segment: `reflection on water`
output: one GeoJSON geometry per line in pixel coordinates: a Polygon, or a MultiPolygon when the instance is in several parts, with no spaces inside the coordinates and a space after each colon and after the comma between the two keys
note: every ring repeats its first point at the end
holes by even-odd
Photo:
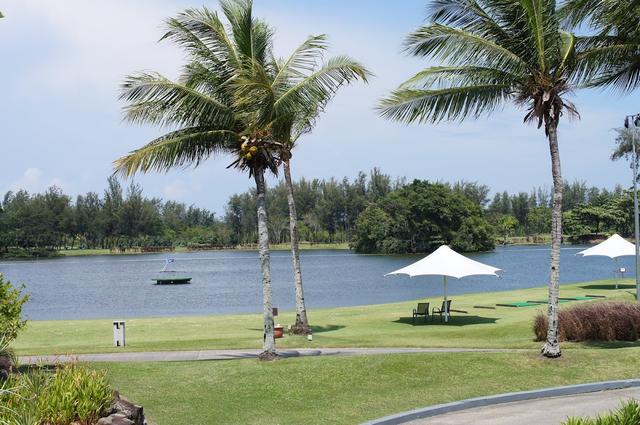
{"type": "MultiPolygon", "coordinates": [[[[231,251],[225,252],[171,253],[176,260],[175,268],[194,277],[191,285],[153,285],[151,280],[163,266],[167,254],[78,257],[33,261],[0,261],[0,271],[15,284],[24,283],[31,298],[25,307],[27,318],[36,320],[164,316],[256,312],[261,311],[262,289],[257,251],[231,251]]],[[[427,297],[440,297],[442,292],[441,279],[437,277],[383,277],[387,273],[417,260],[420,256],[392,256],[358,255],[348,251],[332,250],[302,251],[301,260],[307,307],[328,307],[383,303],[427,297]]],[[[468,255],[473,258],[504,270],[500,278],[484,276],[450,280],[449,290],[450,294],[516,289],[544,285],[548,278],[549,247],[544,246],[498,247],[495,251],[468,255]]],[[[612,260],[602,257],[581,258],[574,254],[585,247],[569,246],[563,248],[561,259],[561,282],[566,283],[613,277],[614,266],[612,260]]],[[[290,253],[285,251],[272,252],[272,266],[274,305],[282,309],[293,309],[294,301],[290,253]]],[[[627,268],[631,277],[634,270],[633,256],[620,259],[620,266],[627,268]]]]}

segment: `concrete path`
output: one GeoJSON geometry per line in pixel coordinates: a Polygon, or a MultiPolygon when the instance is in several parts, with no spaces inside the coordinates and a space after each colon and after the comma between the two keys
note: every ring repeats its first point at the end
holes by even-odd
{"type": "MultiPolygon", "coordinates": [[[[261,350],[257,349],[240,349],[238,350],[215,350],[181,351],[137,352],[127,352],[92,354],[23,356],[19,360],[21,364],[43,364],[66,363],[75,361],[88,362],[146,362],[179,361],[222,360],[232,360],[252,358],[256,358],[261,350]]],[[[467,352],[490,353],[502,353],[527,352],[533,350],[519,349],[486,349],[464,348],[322,348],[316,349],[303,348],[299,349],[286,349],[278,350],[279,354],[284,357],[329,356],[346,356],[386,354],[425,353],[462,353],[467,352]]]]}
{"type": "Polygon", "coordinates": [[[515,402],[475,408],[405,423],[409,425],[458,425],[462,424],[485,425],[559,425],[570,416],[594,416],[619,407],[622,401],[632,398],[640,399],[640,387],[596,392],[576,395],[515,402]]]}

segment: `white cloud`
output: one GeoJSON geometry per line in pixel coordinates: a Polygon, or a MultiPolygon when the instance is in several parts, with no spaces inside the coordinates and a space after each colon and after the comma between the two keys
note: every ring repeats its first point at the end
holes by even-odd
{"type": "Polygon", "coordinates": [[[179,200],[187,194],[187,188],[183,181],[177,180],[165,185],[163,193],[164,198],[171,200],[179,200]]]}
{"type": "Polygon", "coordinates": [[[24,190],[34,193],[43,191],[50,187],[56,186],[64,191],[70,190],[68,184],[61,177],[54,177],[47,180],[44,173],[39,168],[33,167],[28,167],[23,173],[21,177],[12,182],[9,186],[9,190],[13,191],[24,190]]]}
{"type": "Polygon", "coordinates": [[[46,38],[43,42],[53,42],[52,54],[44,55],[47,63],[38,63],[25,73],[23,79],[25,87],[30,87],[35,94],[41,88],[33,85],[40,85],[48,89],[80,94],[88,88],[101,91],[113,98],[118,85],[126,74],[142,69],[152,69],[172,75],[181,62],[181,53],[168,43],[156,43],[162,34],[161,25],[164,19],[176,12],[176,7],[167,2],[146,0],[135,1],[115,0],[105,1],[65,0],[63,7],[59,0],[22,0],[9,3],[5,8],[8,16],[14,17],[16,28],[27,25],[44,33],[46,38]]]}
{"type": "Polygon", "coordinates": [[[34,167],[31,167],[26,169],[21,177],[10,185],[10,189],[13,191],[17,191],[22,189],[30,191],[38,190],[40,186],[41,182],[42,173],[39,169],[34,167]]]}

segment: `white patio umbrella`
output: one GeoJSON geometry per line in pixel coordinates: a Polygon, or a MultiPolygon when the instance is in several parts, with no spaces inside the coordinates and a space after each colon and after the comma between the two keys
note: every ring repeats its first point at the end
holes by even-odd
{"type": "Polygon", "coordinates": [[[403,274],[411,277],[427,275],[434,275],[443,276],[445,315],[445,321],[448,321],[449,315],[447,300],[447,278],[452,277],[458,279],[468,276],[477,275],[492,275],[497,276],[497,272],[502,270],[497,268],[472,260],[454,251],[446,245],[442,245],[434,252],[422,259],[410,265],[387,274],[384,276],[403,274]]]}
{"type": "MultiPolygon", "coordinates": [[[[605,256],[614,260],[616,268],[616,273],[620,270],[618,266],[618,258],[624,256],[635,256],[635,245],[629,242],[617,234],[615,234],[600,244],[579,252],[575,255],[590,256],[605,256]]],[[[618,284],[616,282],[616,289],[618,288],[618,284]]]]}

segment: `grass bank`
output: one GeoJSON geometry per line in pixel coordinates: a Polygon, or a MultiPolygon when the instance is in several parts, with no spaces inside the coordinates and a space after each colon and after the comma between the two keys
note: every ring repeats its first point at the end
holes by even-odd
{"type": "MultiPolygon", "coordinates": [[[[328,309],[311,309],[309,313],[314,332],[313,343],[302,337],[288,336],[278,340],[278,347],[463,347],[486,348],[538,348],[540,344],[533,341],[532,320],[536,312],[547,309],[544,305],[518,308],[500,307],[485,309],[476,307],[531,300],[545,300],[547,295],[546,286],[505,292],[468,294],[453,296],[452,308],[466,310],[468,314],[454,313],[450,323],[446,323],[419,320],[416,326],[412,324],[411,313],[417,301],[328,309]]],[[[262,318],[260,314],[240,315],[131,319],[127,320],[127,351],[186,350],[236,348],[260,348],[262,338],[262,318]]],[[[70,321],[31,321],[14,345],[19,354],[72,354],[119,351],[112,347],[112,327],[110,319],[70,321]]],[[[613,299],[634,300],[635,288],[628,279],[617,291],[612,280],[563,285],[561,289],[561,297],[600,295],[613,299]]],[[[283,325],[294,323],[294,312],[283,312],[276,320],[283,325]]],[[[427,300],[434,306],[442,302],[438,296],[427,300]]],[[[583,348],[584,344],[565,344],[565,348],[583,348]]],[[[581,301],[560,304],[564,307],[581,301]]]]}
{"type": "Polygon", "coordinates": [[[615,349],[567,350],[560,359],[550,360],[533,353],[496,354],[476,353],[383,355],[356,357],[331,357],[290,359],[263,364],[255,360],[169,363],[100,364],[95,367],[105,368],[114,387],[144,406],[151,422],[161,425],[250,424],[354,424],[378,417],[424,406],[484,395],[612,379],[636,378],[640,369],[640,349],[615,349]]]}
{"type": "MultiPolygon", "coordinates": [[[[108,249],[70,249],[57,251],[60,256],[67,256],[71,257],[101,255],[122,255],[147,254],[140,252],[128,252],[124,253],[112,252],[108,249]]],[[[317,250],[330,249],[349,250],[349,243],[309,243],[303,242],[299,244],[301,250],[317,250]]],[[[273,250],[290,250],[291,248],[287,242],[282,244],[273,244],[269,247],[273,250]]],[[[258,249],[254,246],[239,246],[234,249],[217,250],[217,251],[242,250],[247,250],[258,249]]],[[[175,252],[201,252],[197,250],[190,250],[185,247],[176,247],[175,252]]]]}

